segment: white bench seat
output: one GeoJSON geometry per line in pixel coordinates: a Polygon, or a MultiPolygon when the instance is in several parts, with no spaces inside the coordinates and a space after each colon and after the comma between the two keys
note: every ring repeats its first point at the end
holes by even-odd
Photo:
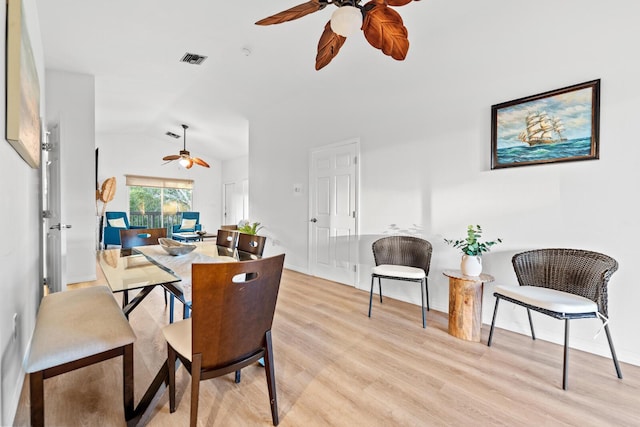
{"type": "Polygon", "coordinates": [[[31,425],[44,425],[44,394],[43,381],[48,378],[118,356],[123,355],[123,378],[125,419],[133,419],[133,346],[136,336],[109,288],[104,285],[51,294],[43,298],[38,313],[29,354],[25,361],[24,370],[30,374],[31,414],[31,425]]]}

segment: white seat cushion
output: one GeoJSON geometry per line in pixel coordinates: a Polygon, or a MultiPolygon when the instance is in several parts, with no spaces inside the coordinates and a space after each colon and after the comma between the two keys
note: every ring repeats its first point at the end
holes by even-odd
{"type": "Polygon", "coordinates": [[[25,362],[25,372],[31,373],[74,361],[133,343],[137,338],[108,286],[97,286],[61,292],[51,294],[43,298],[38,313],[29,355],[25,362]]]}
{"type": "Polygon", "coordinates": [[[499,294],[517,300],[530,305],[554,312],[571,314],[584,313],[594,313],[598,311],[597,304],[593,301],[584,297],[561,291],[534,286],[506,286],[496,285],[494,291],[499,294]]]}
{"type": "Polygon", "coordinates": [[[423,269],[413,267],[398,265],[394,265],[382,264],[372,268],[372,274],[376,275],[396,277],[406,279],[410,279],[419,280],[427,277],[423,269]]]}
{"type": "Polygon", "coordinates": [[[162,329],[163,334],[168,344],[176,350],[177,352],[191,362],[192,356],[192,319],[188,318],[168,325],[162,329]]]}

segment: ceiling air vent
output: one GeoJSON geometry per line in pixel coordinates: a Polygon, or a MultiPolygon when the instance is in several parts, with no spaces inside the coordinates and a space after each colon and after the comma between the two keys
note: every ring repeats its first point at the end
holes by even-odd
{"type": "Polygon", "coordinates": [[[168,131],[167,130],[166,135],[176,139],[180,138],[180,135],[178,135],[170,131],[168,131]]]}
{"type": "Polygon", "coordinates": [[[183,62],[196,65],[199,65],[208,57],[206,56],[190,53],[185,53],[185,55],[181,58],[180,62],[183,62]]]}

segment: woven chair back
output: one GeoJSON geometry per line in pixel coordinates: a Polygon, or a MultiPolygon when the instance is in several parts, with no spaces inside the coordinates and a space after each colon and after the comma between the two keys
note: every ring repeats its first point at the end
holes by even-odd
{"type": "Polygon", "coordinates": [[[378,265],[386,264],[391,265],[400,265],[414,267],[423,269],[428,276],[429,272],[432,252],[432,244],[426,240],[420,238],[409,236],[390,236],[375,241],[372,246],[375,264],[378,265]]]}
{"type": "Polygon", "coordinates": [[[553,289],[585,297],[597,303],[599,310],[603,315],[608,316],[608,306],[607,287],[610,277],[619,268],[616,260],[604,254],[585,250],[552,248],[554,249],[540,249],[519,253],[513,256],[512,263],[520,286],[535,286],[553,289]]]}

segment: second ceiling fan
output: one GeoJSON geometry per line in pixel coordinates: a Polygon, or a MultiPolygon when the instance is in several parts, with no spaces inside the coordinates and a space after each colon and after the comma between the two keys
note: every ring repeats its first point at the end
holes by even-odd
{"type": "Polygon", "coordinates": [[[258,21],[255,25],[268,25],[277,24],[297,19],[325,8],[329,4],[333,4],[339,8],[332,15],[331,19],[326,25],[318,44],[315,68],[319,70],[331,62],[345,42],[347,37],[358,29],[362,30],[368,42],[374,47],[381,50],[385,54],[397,60],[405,60],[409,47],[408,32],[400,15],[388,6],[403,6],[415,0],[372,0],[361,6],[361,0],[311,0],[258,21]]]}
{"type": "Polygon", "coordinates": [[[197,157],[192,157],[189,151],[186,150],[186,130],[188,129],[188,125],[182,124],[183,132],[183,150],[180,150],[178,155],[168,155],[162,158],[164,161],[169,162],[176,160],[178,160],[181,165],[187,169],[189,169],[195,164],[208,168],[210,167],[208,163],[201,159],[197,157]]]}

